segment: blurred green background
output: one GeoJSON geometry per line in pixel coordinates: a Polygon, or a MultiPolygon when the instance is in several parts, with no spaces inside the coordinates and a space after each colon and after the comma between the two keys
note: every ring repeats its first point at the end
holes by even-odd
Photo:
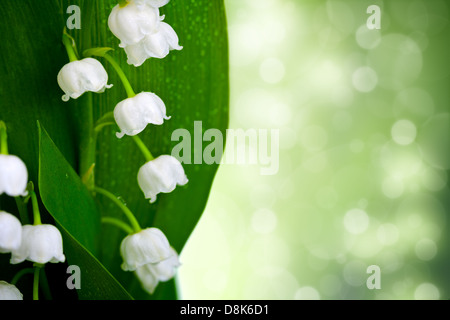
{"type": "Polygon", "coordinates": [[[229,27],[231,76],[231,128],[280,130],[279,170],[276,175],[262,176],[258,165],[222,165],[215,180],[206,211],[181,256],[182,265],[178,278],[183,299],[450,299],[449,201],[450,137],[450,73],[449,52],[450,46],[449,3],[442,0],[339,1],[263,0],[226,0],[229,27]],[[381,290],[368,290],[366,268],[377,264],[381,271],[381,290]],[[381,7],[381,30],[369,30],[365,23],[370,16],[366,11],[371,4],[381,7]]]}

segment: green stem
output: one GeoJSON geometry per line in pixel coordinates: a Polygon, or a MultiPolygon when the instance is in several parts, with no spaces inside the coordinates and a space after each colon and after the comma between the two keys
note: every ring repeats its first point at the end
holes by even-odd
{"type": "Polygon", "coordinates": [[[3,121],[0,121],[0,154],[7,155],[8,155],[7,133],[6,125],[3,121]]]}
{"type": "Polygon", "coordinates": [[[113,202],[121,209],[128,219],[133,229],[136,233],[141,231],[142,230],[137,220],[134,215],[128,207],[113,194],[110,192],[104,189],[98,187],[94,187],[92,190],[97,193],[99,193],[105,196],[111,200],[113,202]]]}
{"type": "Polygon", "coordinates": [[[114,125],[116,124],[115,122],[114,113],[112,112],[106,112],[96,123],[94,129],[95,134],[97,134],[105,127],[110,125],[114,125]]]}
{"type": "Polygon", "coordinates": [[[40,225],[42,224],[40,214],[39,207],[36,194],[35,191],[32,191],[31,194],[32,205],[33,211],[34,225],[40,225]]]}
{"type": "Polygon", "coordinates": [[[111,126],[117,124],[114,122],[105,122],[100,124],[95,127],[95,133],[98,134],[104,127],[111,126]]]}
{"type": "Polygon", "coordinates": [[[66,32],[66,30],[64,30],[63,37],[63,43],[66,49],[69,59],[71,62],[76,61],[78,61],[78,58],[76,54],[73,46],[74,44],[73,38],[70,37],[66,32]]]}
{"type": "Polygon", "coordinates": [[[104,54],[103,57],[110,63],[117,73],[122,82],[125,89],[129,98],[136,96],[136,95],[128,79],[118,63],[114,60],[114,58],[108,54],[104,54]]]}
{"type": "Polygon", "coordinates": [[[150,151],[149,150],[140,138],[136,135],[132,136],[132,137],[136,144],[139,148],[144,156],[147,162],[154,160],[154,158],[150,151]]]}
{"type": "Polygon", "coordinates": [[[36,264],[35,267],[34,272],[33,291],[33,300],[39,300],[39,276],[40,270],[42,266],[36,264]]]}
{"type": "Polygon", "coordinates": [[[119,6],[122,7],[126,7],[124,6],[128,5],[128,1],[126,0],[118,0],[119,6]]]}
{"type": "Polygon", "coordinates": [[[94,169],[96,160],[96,156],[97,136],[94,129],[93,106],[93,95],[89,93],[85,106],[82,111],[82,116],[83,122],[80,124],[82,125],[80,146],[80,164],[79,171],[82,178],[83,183],[87,186],[88,189],[92,189],[95,184],[95,180],[94,169]]]}
{"type": "Polygon", "coordinates": [[[16,273],[11,282],[12,285],[16,285],[18,282],[24,275],[29,274],[33,274],[34,270],[33,268],[25,268],[16,273]]]}
{"type": "Polygon", "coordinates": [[[128,234],[133,234],[134,232],[133,228],[124,222],[118,219],[111,217],[102,217],[101,222],[105,224],[110,224],[115,226],[121,229],[127,233],[128,234]]]}
{"type": "Polygon", "coordinates": [[[41,290],[44,294],[45,299],[48,300],[52,300],[52,296],[51,294],[49,285],[45,270],[45,265],[43,265],[42,268],[42,272],[40,272],[40,282],[41,290]]]}

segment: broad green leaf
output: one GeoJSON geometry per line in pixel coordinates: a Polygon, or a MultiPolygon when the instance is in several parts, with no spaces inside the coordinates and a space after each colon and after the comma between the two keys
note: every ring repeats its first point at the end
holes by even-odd
{"type": "Polygon", "coordinates": [[[132,298],[91,253],[95,248],[96,235],[100,233],[99,216],[95,203],[88,191],[72,168],[64,158],[48,135],[44,128],[40,127],[39,170],[39,187],[42,200],[46,208],[63,231],[64,245],[64,251],[69,264],[79,266],[81,271],[82,287],[77,292],[81,299],[127,299],[132,298]]]}
{"type": "MultiPolygon", "coordinates": [[[[81,8],[81,29],[67,30],[75,40],[80,54],[89,48],[108,47],[115,49],[109,53],[118,61],[137,93],[143,91],[155,92],[165,102],[168,114],[173,117],[161,126],[150,126],[140,135],[155,156],[170,153],[178,141],[171,141],[171,136],[175,129],[188,129],[192,138],[192,149],[187,151],[194,156],[194,121],[202,121],[202,132],[212,128],[219,129],[224,135],[228,122],[228,52],[226,22],[223,0],[172,0],[159,11],[178,34],[183,50],[173,51],[164,59],[149,59],[139,69],[127,64],[124,50],[118,47],[119,41],[108,29],[107,18],[113,7],[118,3],[114,0],[21,0],[19,6],[17,1],[5,1],[0,8],[0,31],[2,38],[0,45],[0,117],[8,126],[11,153],[19,155],[27,164],[31,180],[38,184],[38,139],[36,121],[40,121],[68,163],[79,173],[83,164],[80,160],[87,152],[86,145],[90,139],[86,123],[97,120],[116,106],[126,95],[117,75],[104,58],[98,57],[107,70],[113,87],[102,94],[86,94],[78,99],[64,103],[61,99],[62,94],[55,77],[68,59],[61,41],[63,29],[71,13],[65,13],[70,4],[81,8]],[[91,120],[90,109],[94,112],[91,120]]],[[[95,183],[121,197],[135,214],[143,227],[157,226],[162,230],[177,251],[181,251],[203,212],[218,165],[196,164],[183,164],[189,180],[188,186],[178,188],[172,193],[159,195],[156,204],[150,205],[137,185],[137,171],[146,162],[129,136],[120,140],[114,135],[118,128],[108,127],[98,135],[95,174],[95,183]]],[[[136,299],[175,299],[176,295],[174,282],[160,284],[154,295],[150,296],[142,291],[133,273],[121,271],[119,247],[124,235],[122,231],[110,226],[103,226],[97,237],[102,249],[95,256],[136,299]]],[[[124,218],[121,212],[105,198],[97,197],[101,215],[124,218]]],[[[18,213],[14,202],[1,196],[0,207],[18,213]]],[[[0,270],[9,270],[10,266],[0,264],[0,270]]],[[[65,195],[61,193],[57,196],[63,200],[65,195]]]]}
{"type": "MultiPolygon", "coordinates": [[[[171,25],[178,34],[183,50],[170,52],[169,56],[164,59],[148,59],[140,68],[127,65],[124,50],[118,47],[119,42],[105,26],[98,26],[90,36],[92,46],[112,47],[116,50],[110,53],[119,62],[134,88],[135,92],[152,91],[162,98],[166,105],[168,115],[173,117],[161,126],[148,126],[140,136],[154,155],[170,154],[179,141],[171,141],[171,136],[174,130],[181,128],[189,131],[192,139],[191,157],[194,161],[194,121],[202,121],[202,133],[211,128],[218,128],[224,135],[228,124],[228,49],[225,14],[223,0],[172,0],[169,4],[161,8],[161,14],[166,15],[165,21],[171,25]]],[[[96,168],[96,181],[98,185],[112,191],[123,199],[136,215],[143,227],[155,226],[162,230],[177,251],[181,252],[188,238],[193,231],[205,207],[217,165],[197,164],[183,164],[190,182],[184,187],[179,187],[171,194],[160,194],[155,204],[150,205],[137,185],[137,172],[145,160],[129,136],[119,140],[114,136],[118,128],[112,127],[105,130],[100,134],[96,168]]],[[[117,253],[123,233],[109,226],[103,236],[110,245],[104,247],[100,258],[112,272],[130,291],[134,297],[140,299],[164,297],[169,298],[168,292],[174,292],[174,282],[160,284],[154,295],[150,297],[141,290],[133,275],[122,271],[117,253]]],[[[126,98],[125,92],[117,76],[105,60],[100,58],[110,75],[110,82],[115,86],[105,94],[93,96],[93,105],[98,106],[96,119],[105,113],[112,111],[117,103],[126,98]]],[[[114,1],[97,2],[96,12],[99,21],[106,21],[114,1]]],[[[103,211],[120,218],[122,214],[106,200],[101,199],[103,211]]],[[[203,148],[210,143],[204,142],[203,148]]]]}
{"type": "MultiPolygon", "coordinates": [[[[63,12],[56,1],[44,1],[23,0],[19,1],[2,1],[0,8],[0,32],[1,36],[0,47],[0,118],[5,121],[8,129],[9,153],[18,155],[26,163],[30,179],[37,187],[38,183],[38,129],[36,124],[39,119],[53,137],[55,143],[71,165],[76,166],[77,144],[76,131],[74,131],[73,120],[70,116],[70,106],[62,104],[61,97],[63,93],[59,88],[56,80],[56,76],[61,66],[67,59],[63,48],[60,44],[64,22],[63,12]]],[[[0,278],[11,281],[13,275],[19,270],[25,267],[24,264],[14,265],[9,265],[9,255],[3,254],[0,260],[0,278]]],[[[19,216],[15,200],[2,194],[0,198],[0,210],[6,210],[19,216]]],[[[28,290],[26,278],[19,283],[21,290],[28,290]]],[[[54,295],[67,296],[62,292],[53,292],[54,295]]],[[[24,298],[31,298],[28,294],[24,298]]]]}
{"type": "Polygon", "coordinates": [[[64,157],[59,151],[43,127],[39,127],[40,136],[39,145],[39,189],[41,198],[46,208],[59,223],[79,242],[91,252],[95,253],[97,250],[98,241],[97,237],[100,232],[100,216],[93,198],[74,170],[67,162],[64,157]]]}

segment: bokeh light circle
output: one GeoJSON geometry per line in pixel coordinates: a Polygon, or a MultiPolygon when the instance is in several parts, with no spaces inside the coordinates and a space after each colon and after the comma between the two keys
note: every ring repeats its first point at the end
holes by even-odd
{"type": "Polygon", "coordinates": [[[360,234],[366,231],[369,225],[369,217],[366,212],[360,209],[352,209],[345,214],[343,222],[345,228],[349,233],[354,234],[360,234]]]}
{"type": "Polygon", "coordinates": [[[415,300],[437,300],[440,298],[440,294],[439,290],[434,284],[428,283],[421,283],[416,289],[414,293],[414,296],[415,300]]]}
{"type": "Polygon", "coordinates": [[[403,119],[398,121],[392,126],[391,133],[392,138],[397,144],[402,145],[408,145],[414,142],[416,138],[417,133],[417,129],[415,125],[411,121],[403,119]]]}

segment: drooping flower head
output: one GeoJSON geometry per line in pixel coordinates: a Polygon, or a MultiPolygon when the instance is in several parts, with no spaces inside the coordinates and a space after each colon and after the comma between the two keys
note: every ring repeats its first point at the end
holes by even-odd
{"type": "Polygon", "coordinates": [[[17,287],[4,281],[0,281],[0,300],[23,300],[23,296],[22,294],[17,287]]]}
{"type": "Polygon", "coordinates": [[[157,194],[161,193],[171,193],[176,187],[178,185],[182,186],[188,183],[188,179],[180,162],[175,157],[167,155],[163,155],[153,160],[148,162],[139,169],[138,176],[138,183],[145,196],[146,199],[150,199],[151,203],[155,202],[157,194]]]}
{"type": "Polygon", "coordinates": [[[26,166],[22,160],[18,157],[14,155],[8,155],[0,154],[0,194],[5,193],[9,196],[15,197],[20,196],[26,196],[27,194],[26,188],[28,181],[28,174],[26,166]]]}
{"type": "Polygon", "coordinates": [[[20,247],[16,250],[12,251],[11,264],[17,264],[27,260],[37,263],[44,264],[49,262],[54,263],[63,262],[65,261],[65,257],[63,253],[63,246],[61,233],[54,225],[42,224],[40,225],[24,225],[22,228],[22,238],[20,247]]]}
{"type": "Polygon", "coordinates": [[[148,5],[146,1],[135,1],[131,0],[126,6],[122,7],[119,4],[114,7],[108,19],[108,25],[112,33],[121,41],[119,46],[123,48],[129,45],[132,45],[137,43],[144,39],[146,35],[154,33],[158,31],[160,21],[159,8],[148,5]]]}
{"type": "Polygon", "coordinates": [[[133,271],[149,263],[158,263],[170,257],[172,254],[171,248],[169,242],[163,232],[156,228],[148,228],[136,233],[128,236],[122,241],[120,250],[123,260],[122,269],[125,271],[133,271]]]}
{"type": "Polygon", "coordinates": [[[65,93],[62,98],[63,101],[67,101],[71,98],[76,99],[87,91],[99,93],[104,92],[106,88],[110,88],[113,86],[107,84],[108,80],[108,75],[102,64],[98,60],[91,58],[85,58],[85,59],[69,62],[61,69],[57,77],[57,80],[60,87],[65,93]]]}
{"type": "Polygon", "coordinates": [[[141,267],[136,270],[136,274],[142,285],[142,286],[148,293],[153,294],[159,282],[163,282],[167,281],[171,279],[175,276],[177,268],[180,266],[179,258],[175,250],[171,247],[172,254],[169,258],[162,261],[158,263],[152,264],[147,264],[141,267]]]}
{"type": "Polygon", "coordinates": [[[22,230],[22,226],[19,220],[13,215],[3,211],[0,211],[0,253],[8,253],[18,249],[21,244],[22,230]]]}
{"type": "Polygon", "coordinates": [[[149,58],[158,58],[162,59],[168,55],[170,50],[180,50],[183,48],[178,44],[179,40],[177,34],[171,26],[163,21],[165,17],[160,17],[158,8],[170,2],[167,0],[130,0],[126,6],[122,7],[118,5],[113,8],[108,20],[108,25],[113,34],[121,41],[119,46],[125,49],[128,57],[128,63],[137,67],[143,64],[149,58]]]}
{"type": "Polygon", "coordinates": [[[184,48],[179,45],[179,39],[175,31],[170,25],[162,21],[159,25],[158,31],[152,34],[148,34],[144,39],[137,43],[130,45],[124,47],[126,53],[128,58],[128,64],[131,64],[137,67],[141,66],[148,58],[157,58],[161,59],[166,57],[171,50],[181,50],[184,48]]]}
{"type": "Polygon", "coordinates": [[[138,134],[144,130],[148,124],[162,125],[165,119],[166,120],[171,118],[166,116],[166,108],[164,103],[156,94],[148,92],[142,92],[131,98],[128,98],[118,103],[115,108],[114,113],[115,120],[121,131],[116,137],[121,138],[125,135],[133,136],[138,134]]]}

